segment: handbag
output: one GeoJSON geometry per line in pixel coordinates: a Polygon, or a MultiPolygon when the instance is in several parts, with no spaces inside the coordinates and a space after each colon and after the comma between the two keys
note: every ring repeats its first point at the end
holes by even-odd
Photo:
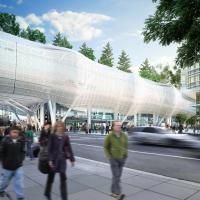
{"type": "Polygon", "coordinates": [[[43,146],[41,147],[40,148],[39,158],[38,167],[39,171],[44,174],[49,174],[52,170],[50,166],[49,167],[48,152],[48,148],[47,146],[43,146]]]}

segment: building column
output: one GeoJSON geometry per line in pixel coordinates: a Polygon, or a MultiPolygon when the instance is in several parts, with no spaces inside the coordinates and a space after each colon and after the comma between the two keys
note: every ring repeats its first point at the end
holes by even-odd
{"type": "Polygon", "coordinates": [[[56,122],[56,103],[51,101],[50,99],[48,102],[48,104],[51,118],[51,122],[53,126],[56,122]]]}
{"type": "Polygon", "coordinates": [[[31,116],[28,112],[27,117],[27,124],[31,124],[31,116]]]}
{"type": "Polygon", "coordinates": [[[44,125],[44,106],[43,102],[40,106],[40,126],[43,127],[44,125]]]}
{"type": "Polygon", "coordinates": [[[118,113],[115,112],[114,115],[114,120],[119,120],[119,116],[118,113]]]}
{"type": "Polygon", "coordinates": [[[166,121],[169,126],[171,126],[172,122],[172,118],[171,117],[167,117],[166,121]]]}
{"type": "Polygon", "coordinates": [[[91,127],[91,114],[92,110],[91,107],[88,107],[87,112],[87,119],[88,129],[92,128],[91,127]]]}
{"type": "Polygon", "coordinates": [[[155,127],[158,123],[158,116],[154,114],[153,115],[153,124],[155,127]]]}
{"type": "Polygon", "coordinates": [[[138,125],[137,114],[136,112],[134,115],[134,126],[137,126],[138,125]]]}

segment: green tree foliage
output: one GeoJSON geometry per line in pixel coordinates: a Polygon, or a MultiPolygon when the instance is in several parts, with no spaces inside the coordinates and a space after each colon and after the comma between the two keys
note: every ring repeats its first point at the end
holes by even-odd
{"type": "Polygon", "coordinates": [[[45,33],[43,33],[37,29],[33,30],[29,27],[28,26],[26,30],[22,30],[19,35],[20,37],[33,41],[37,41],[42,43],[46,43],[46,38],[44,34],[45,33]]]}
{"type": "Polygon", "coordinates": [[[157,66],[155,69],[155,67],[151,66],[147,58],[142,65],[139,71],[141,77],[157,82],[161,82],[161,83],[174,85],[176,88],[180,88],[181,84],[181,70],[174,67],[174,70],[171,70],[169,66],[167,65],[163,67],[162,65],[157,66]],[[162,69],[160,73],[158,72],[157,72],[156,68],[162,69]]]}
{"type": "Polygon", "coordinates": [[[188,117],[184,114],[177,114],[175,117],[175,121],[180,124],[184,124],[186,122],[187,118],[188,117]]]}
{"type": "Polygon", "coordinates": [[[139,72],[140,76],[146,79],[148,79],[156,82],[160,82],[161,78],[159,73],[157,72],[153,66],[151,66],[147,58],[141,66],[139,72]]]}
{"type": "Polygon", "coordinates": [[[127,53],[123,50],[120,55],[119,57],[118,66],[117,68],[120,70],[124,71],[125,72],[131,73],[131,69],[130,71],[131,66],[131,62],[129,57],[127,53]]]}
{"type": "Polygon", "coordinates": [[[200,1],[198,0],[157,0],[153,0],[153,2],[157,2],[158,4],[157,8],[153,16],[150,16],[145,22],[145,26],[143,34],[144,36],[144,41],[148,43],[148,42],[152,41],[159,40],[162,45],[168,45],[174,42],[180,44],[177,53],[178,53],[176,61],[178,66],[185,67],[191,66],[200,62],[200,20],[199,22],[200,16],[200,1]]]}
{"type": "Polygon", "coordinates": [[[99,60],[98,61],[99,63],[112,67],[113,65],[113,59],[114,61],[113,55],[112,48],[109,42],[108,42],[103,49],[102,54],[99,60]]]}
{"type": "Polygon", "coordinates": [[[96,58],[94,54],[94,50],[93,49],[88,47],[85,42],[84,42],[80,48],[79,52],[81,53],[90,59],[94,61],[96,58]]]}
{"type": "Polygon", "coordinates": [[[181,84],[181,70],[174,67],[174,70],[170,70],[169,66],[165,66],[161,72],[160,74],[161,78],[161,82],[164,83],[169,83],[173,85],[177,88],[180,88],[181,84]]]}
{"type": "Polygon", "coordinates": [[[20,27],[18,23],[17,24],[15,15],[7,13],[0,13],[0,30],[14,35],[18,35],[20,31],[20,27]]]}
{"type": "Polygon", "coordinates": [[[186,123],[189,125],[194,126],[197,122],[197,116],[196,115],[194,116],[190,117],[192,118],[187,119],[186,123]]]}
{"type": "Polygon", "coordinates": [[[53,43],[53,45],[67,48],[72,49],[73,47],[71,43],[70,45],[70,43],[67,39],[67,38],[62,36],[61,33],[57,33],[54,38],[53,43]]]}

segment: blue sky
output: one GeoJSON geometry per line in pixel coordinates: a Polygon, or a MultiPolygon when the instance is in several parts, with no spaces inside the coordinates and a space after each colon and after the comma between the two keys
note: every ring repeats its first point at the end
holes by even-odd
{"type": "Polygon", "coordinates": [[[12,13],[18,16],[17,19],[22,28],[26,28],[28,25],[33,28],[37,28],[44,32],[47,37],[48,43],[51,43],[54,34],[59,31],[63,34],[67,36],[73,45],[75,50],[78,50],[79,46],[85,41],[88,45],[94,49],[96,54],[97,59],[99,58],[102,48],[107,41],[109,40],[114,50],[115,62],[117,64],[117,58],[123,48],[130,56],[133,67],[139,67],[147,57],[153,65],[169,63],[168,64],[172,65],[176,54],[177,45],[175,44],[163,47],[157,42],[152,42],[148,44],[144,44],[141,32],[144,26],[144,21],[149,15],[153,14],[156,8],[156,4],[153,4],[151,0],[0,0],[0,11],[12,13]]]}

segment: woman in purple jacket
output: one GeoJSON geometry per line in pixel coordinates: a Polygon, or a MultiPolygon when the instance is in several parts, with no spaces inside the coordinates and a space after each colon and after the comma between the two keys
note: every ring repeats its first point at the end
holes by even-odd
{"type": "Polygon", "coordinates": [[[68,199],[66,177],[66,170],[67,164],[66,159],[70,159],[72,166],[74,166],[75,159],[73,153],[70,142],[69,138],[65,133],[65,126],[63,122],[58,121],[55,126],[54,129],[53,133],[50,137],[48,143],[48,152],[49,164],[52,170],[48,175],[45,191],[45,196],[46,196],[48,200],[51,200],[51,193],[52,187],[54,180],[55,174],[58,173],[60,174],[60,187],[62,200],[66,200],[68,199]]]}

